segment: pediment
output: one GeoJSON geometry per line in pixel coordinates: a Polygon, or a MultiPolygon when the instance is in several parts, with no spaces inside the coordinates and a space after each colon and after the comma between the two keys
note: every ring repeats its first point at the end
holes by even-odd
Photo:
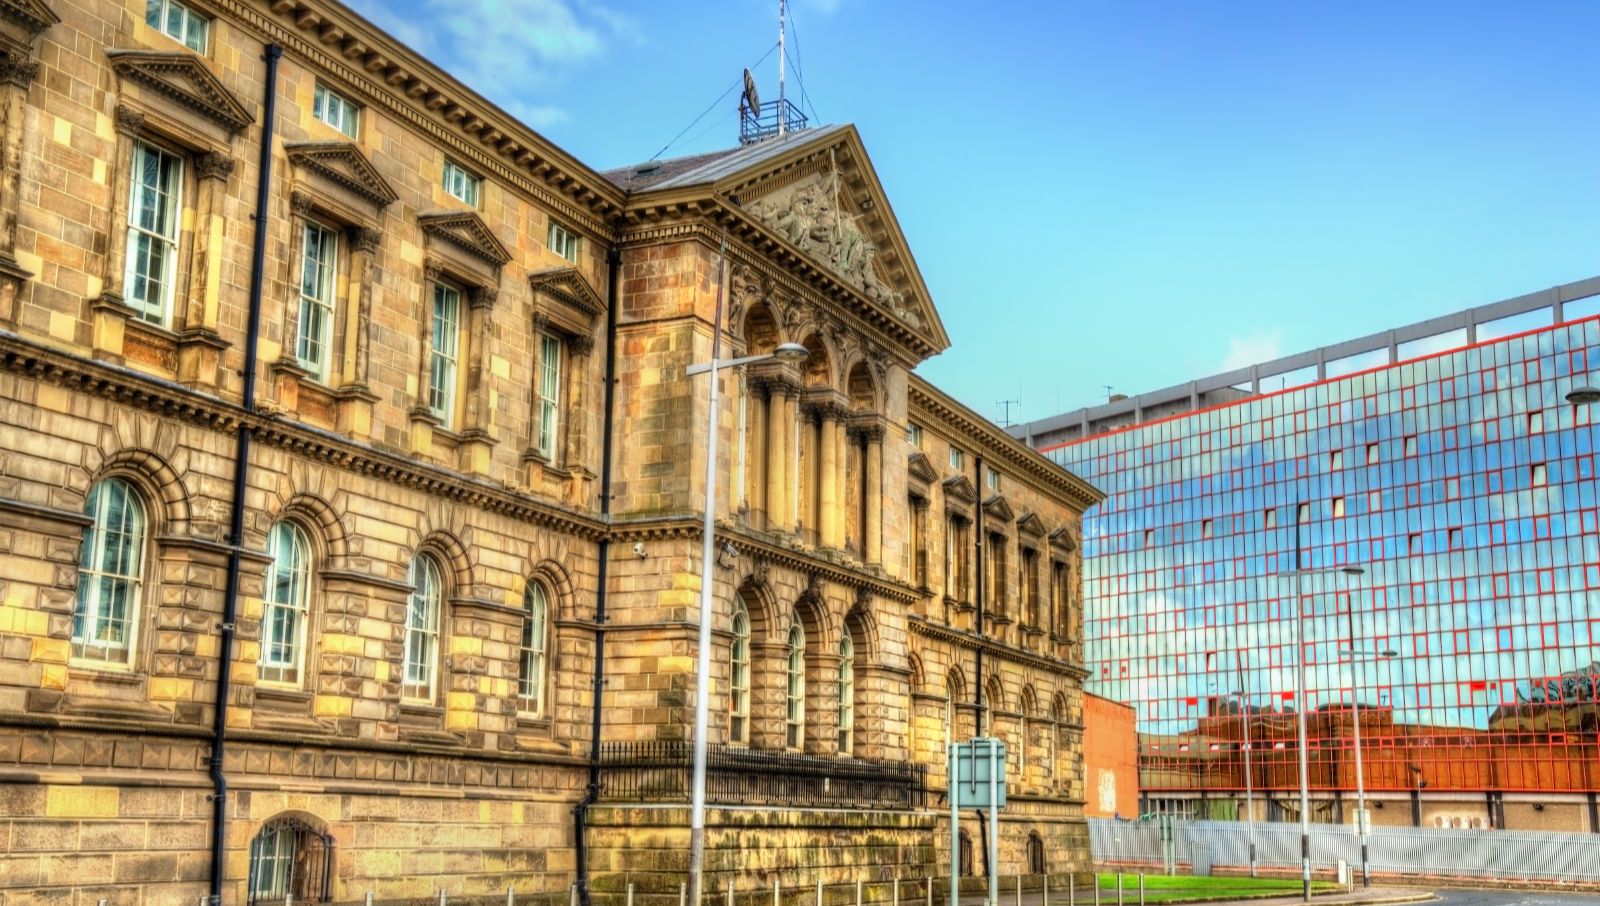
{"type": "Polygon", "coordinates": [[[493,234],[481,217],[474,212],[442,212],[418,215],[418,222],[425,235],[432,239],[439,239],[497,268],[506,265],[511,259],[511,254],[493,234]]]}
{"type": "Polygon", "coordinates": [[[1008,523],[1015,518],[1013,509],[1003,495],[995,494],[984,500],[983,505],[985,514],[997,520],[1008,523]]]}
{"type": "Polygon", "coordinates": [[[306,142],[286,144],[285,151],[291,163],[326,179],[371,203],[380,210],[398,199],[398,195],[376,169],[353,143],[336,142],[306,142]]]}
{"type": "Polygon", "coordinates": [[[122,49],[105,51],[115,70],[121,78],[133,81],[224,127],[230,134],[238,132],[255,121],[252,112],[237,100],[199,58],[187,52],[164,52],[122,49]]]}
{"type": "Polygon", "coordinates": [[[1078,546],[1076,541],[1068,530],[1064,527],[1056,530],[1050,533],[1049,538],[1051,545],[1059,548],[1067,552],[1071,552],[1076,550],[1078,546]]]}
{"type": "Polygon", "coordinates": [[[736,229],[771,262],[819,286],[895,336],[919,360],[941,352],[950,345],[928,289],[855,127],[847,124],[799,130],[737,148],[629,170],[619,183],[630,187],[630,214],[641,222],[697,209],[707,200],[721,202],[738,220],[736,229]]]}
{"type": "Polygon", "coordinates": [[[27,30],[30,34],[36,34],[61,21],[59,16],[42,0],[0,0],[0,18],[20,26],[27,30]]]}
{"type": "Polygon", "coordinates": [[[1016,520],[1018,532],[1041,538],[1045,533],[1045,526],[1041,518],[1035,512],[1027,512],[1016,520]]]}
{"type": "Polygon", "coordinates": [[[535,293],[545,295],[592,321],[605,312],[605,304],[599,294],[582,275],[577,267],[566,266],[538,271],[531,274],[529,279],[530,285],[535,293]]]}
{"type": "Polygon", "coordinates": [[[907,471],[910,477],[929,485],[937,479],[938,474],[933,468],[926,455],[919,450],[914,450],[908,457],[907,471]]]}
{"type": "Polygon", "coordinates": [[[971,480],[964,475],[957,475],[945,480],[942,484],[943,491],[947,499],[952,499],[968,503],[974,503],[977,499],[976,490],[971,480]]]}

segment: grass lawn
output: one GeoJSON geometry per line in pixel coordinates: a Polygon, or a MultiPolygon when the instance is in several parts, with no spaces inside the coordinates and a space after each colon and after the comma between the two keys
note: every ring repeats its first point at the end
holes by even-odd
{"type": "MultiPolygon", "coordinates": [[[[1146,902],[1154,903],[1232,899],[1256,896],[1287,895],[1297,893],[1301,887],[1300,879],[1253,879],[1246,877],[1208,877],[1172,876],[1148,874],[1145,878],[1146,902]]],[[[1116,873],[1100,873],[1098,877],[1102,903],[1114,902],[1117,877],[1116,873]],[[1108,891],[1113,899],[1107,900],[1108,891]]],[[[1123,878],[1124,903],[1138,903],[1138,875],[1124,873],[1123,878]]],[[[1327,882],[1313,882],[1313,892],[1337,890],[1337,886],[1327,882]]]]}

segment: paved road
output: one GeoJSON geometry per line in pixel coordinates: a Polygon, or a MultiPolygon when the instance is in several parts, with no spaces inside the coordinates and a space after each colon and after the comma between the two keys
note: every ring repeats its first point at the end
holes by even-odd
{"type": "Polygon", "coordinates": [[[1438,902],[1450,906],[1600,906],[1600,896],[1522,891],[1473,890],[1438,890],[1438,902]]]}

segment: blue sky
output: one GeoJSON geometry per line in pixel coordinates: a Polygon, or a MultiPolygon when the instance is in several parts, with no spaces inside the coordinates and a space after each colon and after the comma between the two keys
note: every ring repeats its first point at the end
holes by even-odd
{"type": "MultiPolygon", "coordinates": [[[[1562,2],[1225,2],[1076,0],[1034,4],[794,0],[791,38],[818,121],[857,123],[955,346],[920,370],[981,413],[999,419],[998,399],[1021,399],[1011,417],[1028,421],[1104,399],[1103,384],[1133,394],[1212,372],[1600,274],[1600,2],[1562,2]]],[[[597,169],[645,160],[678,134],[776,43],[776,0],[597,4],[571,0],[349,0],[353,6],[597,169]]],[[[730,94],[663,156],[727,147],[736,141],[735,95],[730,94]]],[[[776,96],[776,55],[755,68],[763,98],[776,96]]]]}

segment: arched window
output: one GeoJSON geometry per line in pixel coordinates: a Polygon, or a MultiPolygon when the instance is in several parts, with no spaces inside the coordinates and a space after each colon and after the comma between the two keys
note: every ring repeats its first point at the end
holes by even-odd
{"type": "Polygon", "coordinates": [[[86,512],[92,522],[85,530],[80,550],[80,562],[71,642],[73,657],[122,665],[130,664],[141,605],[147,524],[144,507],[132,486],[122,479],[108,478],[94,485],[88,496],[86,512]]]}
{"type": "Polygon", "coordinates": [[[786,722],[785,744],[789,749],[802,749],[804,736],[805,700],[805,633],[797,622],[790,629],[787,645],[786,722]]]}
{"type": "Polygon", "coordinates": [[[973,846],[971,837],[965,829],[959,832],[959,875],[965,877],[973,876],[974,871],[973,863],[974,859],[973,846]]]}
{"type": "Polygon", "coordinates": [[[267,570],[259,668],[261,680],[299,685],[303,678],[310,593],[309,588],[312,560],[311,548],[305,532],[293,522],[285,520],[274,525],[268,539],[269,566],[267,570]]]}
{"type": "Polygon", "coordinates": [[[519,688],[519,710],[534,715],[542,715],[545,710],[545,691],[547,686],[548,620],[548,593],[539,581],[529,580],[526,586],[524,601],[525,616],[521,644],[521,664],[519,688]]]}
{"type": "Polygon", "coordinates": [[[838,677],[839,701],[838,755],[851,755],[853,743],[855,685],[854,680],[853,647],[849,635],[841,636],[839,651],[840,660],[838,677]]]}
{"type": "Polygon", "coordinates": [[[412,561],[409,572],[409,581],[413,589],[408,601],[404,651],[403,697],[433,703],[436,698],[438,649],[443,583],[439,566],[430,555],[418,555],[412,561]]]}
{"type": "Polygon", "coordinates": [[[958,733],[956,724],[957,716],[957,701],[961,690],[953,677],[947,677],[945,688],[944,741],[947,759],[949,746],[957,739],[958,733]]]}
{"type": "Polygon", "coordinates": [[[317,903],[329,901],[333,846],[331,836],[316,831],[304,822],[290,818],[269,821],[251,842],[248,887],[248,903],[287,901],[317,903]]]}
{"type": "Polygon", "coordinates": [[[730,647],[730,699],[729,704],[730,726],[730,741],[746,745],[749,739],[750,679],[750,629],[747,611],[742,601],[737,601],[732,623],[733,642],[730,647]]]}
{"type": "Polygon", "coordinates": [[[1041,836],[1036,832],[1030,832],[1027,842],[1028,873],[1035,875],[1042,875],[1046,873],[1046,867],[1044,846],[1041,836]]]}

